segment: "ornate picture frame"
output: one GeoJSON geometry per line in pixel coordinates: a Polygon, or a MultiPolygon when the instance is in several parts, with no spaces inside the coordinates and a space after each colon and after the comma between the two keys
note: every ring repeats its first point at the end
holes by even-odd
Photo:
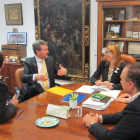
{"type": "Polygon", "coordinates": [[[48,42],[49,56],[53,56],[55,65],[56,64],[62,64],[68,71],[68,77],[64,79],[68,79],[75,82],[88,82],[89,80],[89,59],[90,29],[89,25],[90,9],[90,4],[89,0],[34,0],[35,16],[35,34],[36,40],[40,39],[44,40],[48,42]]]}
{"type": "Polygon", "coordinates": [[[4,5],[5,11],[6,25],[22,25],[23,24],[22,13],[22,4],[20,3],[16,3],[18,4],[6,4],[4,5]]]}

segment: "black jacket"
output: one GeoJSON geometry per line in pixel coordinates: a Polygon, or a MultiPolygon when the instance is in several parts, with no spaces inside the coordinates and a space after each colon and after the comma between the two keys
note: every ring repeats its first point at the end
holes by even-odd
{"type": "Polygon", "coordinates": [[[126,106],[122,112],[118,112],[114,114],[110,114],[102,115],[103,119],[103,123],[106,124],[117,124],[113,129],[109,130],[103,126],[97,123],[93,124],[89,129],[89,133],[90,132],[99,140],[129,140],[127,139],[136,140],[140,140],[140,104],[139,106],[140,100],[140,96],[137,97],[139,98],[137,98],[126,106]]]}
{"type": "MultiPolygon", "coordinates": [[[[35,57],[32,57],[28,59],[24,62],[24,71],[21,78],[22,82],[25,83],[25,84],[22,90],[21,95],[21,97],[23,100],[26,94],[26,92],[30,87],[30,86],[37,82],[38,81],[33,81],[33,75],[38,73],[38,69],[36,59],[35,57]]],[[[49,56],[47,57],[49,58],[45,59],[46,66],[47,64],[47,69],[50,83],[50,87],[54,87],[55,85],[54,74],[57,74],[57,72],[59,68],[56,64],[54,67],[53,57],[49,56]]]]}
{"type": "MultiPolygon", "coordinates": [[[[102,81],[108,81],[108,75],[109,65],[106,65],[106,61],[101,61],[100,65],[99,66],[95,72],[90,79],[90,82],[93,86],[95,83],[100,77],[102,74],[102,81]]],[[[116,70],[114,70],[112,75],[111,80],[111,81],[109,82],[114,83],[113,88],[114,89],[122,89],[122,87],[120,83],[120,76],[123,69],[126,65],[125,61],[124,63],[123,61],[120,65],[119,70],[114,69],[116,70]]]]}
{"type": "Polygon", "coordinates": [[[2,123],[8,120],[9,119],[15,114],[16,110],[16,106],[14,104],[10,103],[7,105],[6,105],[8,97],[9,92],[8,89],[8,88],[4,82],[0,79],[0,123],[2,123]]]}

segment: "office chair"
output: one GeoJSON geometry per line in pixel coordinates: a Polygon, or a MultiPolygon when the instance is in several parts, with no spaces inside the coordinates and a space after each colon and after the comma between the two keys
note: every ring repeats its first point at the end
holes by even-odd
{"type": "Polygon", "coordinates": [[[21,79],[22,74],[24,70],[24,68],[20,68],[16,70],[15,73],[15,77],[17,85],[17,87],[14,87],[15,90],[17,94],[19,94],[20,97],[21,91],[25,83],[22,82],[21,79]]]}
{"type": "MultiPolygon", "coordinates": [[[[129,63],[135,63],[136,61],[136,60],[133,56],[125,54],[121,54],[121,57],[124,62],[129,63]]],[[[106,60],[106,56],[103,56],[103,60],[106,60]]]]}
{"type": "MultiPolygon", "coordinates": [[[[17,87],[15,87],[15,90],[17,94],[21,94],[21,92],[20,92],[22,89],[25,83],[22,82],[21,79],[22,74],[24,70],[24,68],[20,68],[18,69],[17,69],[15,73],[15,77],[17,85],[17,87]]],[[[55,83],[55,86],[59,86],[62,84],[55,83]]]]}

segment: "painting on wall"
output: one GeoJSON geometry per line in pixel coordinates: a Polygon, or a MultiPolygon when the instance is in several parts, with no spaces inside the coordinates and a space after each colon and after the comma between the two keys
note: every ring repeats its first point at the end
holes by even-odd
{"type": "Polygon", "coordinates": [[[22,25],[23,24],[22,13],[22,4],[20,3],[16,3],[18,4],[6,4],[4,5],[5,11],[6,24],[9,25],[22,25]]]}
{"type": "Polygon", "coordinates": [[[72,80],[73,81],[77,81],[79,82],[84,81],[88,81],[89,75],[89,9],[90,5],[88,0],[34,0],[35,14],[35,21],[36,27],[35,31],[36,39],[40,39],[44,40],[48,42],[49,55],[53,57],[54,59],[55,64],[62,64],[68,71],[68,78],[72,80]]]}

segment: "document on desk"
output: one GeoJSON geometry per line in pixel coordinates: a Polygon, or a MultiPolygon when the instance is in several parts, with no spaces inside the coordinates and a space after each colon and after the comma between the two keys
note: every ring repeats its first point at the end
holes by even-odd
{"type": "Polygon", "coordinates": [[[106,86],[100,86],[94,85],[91,87],[93,90],[102,91],[109,91],[110,89],[106,86]]]}
{"type": "Polygon", "coordinates": [[[108,91],[101,91],[100,94],[106,95],[111,97],[115,99],[117,98],[121,91],[122,90],[110,90],[108,91]]]}
{"type": "Polygon", "coordinates": [[[92,86],[84,85],[82,86],[76,90],[74,91],[77,92],[86,93],[90,94],[94,92],[94,89],[93,91],[92,86]]]}

